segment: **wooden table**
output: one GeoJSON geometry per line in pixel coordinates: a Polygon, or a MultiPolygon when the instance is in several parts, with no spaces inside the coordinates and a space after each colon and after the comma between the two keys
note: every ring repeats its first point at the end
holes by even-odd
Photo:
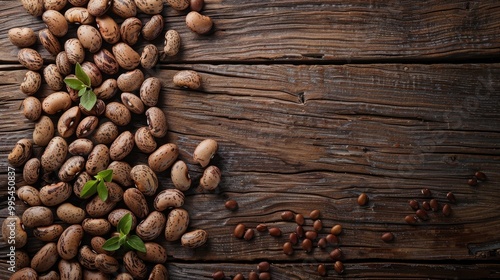
{"type": "MultiPolygon", "coordinates": [[[[210,237],[208,244],[195,250],[182,248],[178,242],[165,243],[169,257],[167,264],[171,279],[210,279],[214,271],[223,270],[228,277],[240,272],[247,276],[262,259],[271,262],[272,279],[322,279],[315,270],[320,262],[328,267],[328,278],[500,278],[500,63],[500,2],[495,0],[475,1],[374,1],[362,0],[340,1],[269,1],[207,0],[203,13],[215,21],[215,31],[208,36],[199,36],[189,31],[184,22],[186,13],[165,8],[166,29],[176,29],[182,37],[181,55],[163,61],[145,75],[160,77],[163,84],[160,105],[168,117],[169,133],[160,143],[175,142],[181,150],[180,158],[189,162],[190,172],[196,185],[203,169],[190,160],[194,148],[204,138],[214,138],[221,147],[212,163],[222,170],[223,180],[215,193],[197,193],[194,188],[186,193],[186,207],[191,217],[190,227],[208,230],[210,237]],[[282,245],[297,225],[281,220],[280,213],[287,210],[307,215],[314,209],[320,210],[324,227],[319,236],[324,238],[334,224],[341,224],[340,246],[344,255],[345,272],[339,277],[328,254],[333,248],[305,253],[298,244],[292,257],[283,254],[282,245]],[[412,199],[424,202],[421,188],[429,188],[440,204],[449,203],[453,213],[447,218],[440,212],[429,212],[430,220],[408,225],[403,218],[414,213],[407,202],[412,199]],[[259,232],[251,242],[232,237],[233,229],[239,222],[252,229],[260,223],[281,229],[285,235],[277,238],[259,232]],[[194,69],[203,76],[203,89],[194,91],[176,88],[171,78],[180,69],[194,69]],[[489,179],[472,188],[466,183],[478,171],[483,171],[489,179]],[[240,205],[234,213],[225,209],[224,201],[234,198],[240,205]],[[383,232],[394,232],[395,241],[386,244],[379,238],[383,232]],[[355,201],[363,191],[370,199],[366,206],[359,206],[355,201]],[[447,192],[455,193],[456,203],[447,202],[447,192]]],[[[7,31],[12,27],[29,26],[37,30],[44,28],[42,20],[26,14],[18,0],[0,0],[0,132],[2,219],[6,216],[7,155],[17,140],[31,136],[34,124],[23,117],[19,109],[25,95],[18,89],[26,71],[17,61],[17,49],[7,40],[7,31]]],[[[2,271],[0,278],[5,279],[7,246],[1,243],[2,271]]],[[[134,151],[135,155],[127,158],[130,163],[145,163],[147,155],[134,151]]],[[[160,174],[161,188],[172,188],[168,171],[160,174]]],[[[145,125],[144,117],[134,117],[132,129],[145,125]]],[[[48,64],[55,59],[39,47],[48,64]]],[[[21,171],[17,169],[17,187],[23,185],[21,171]]],[[[40,247],[35,245],[26,248],[31,254],[40,247]]],[[[51,92],[45,85],[38,97],[51,92]]],[[[310,229],[312,221],[306,218],[306,229],[310,229]]],[[[22,203],[18,201],[18,212],[23,211],[22,203]]]]}

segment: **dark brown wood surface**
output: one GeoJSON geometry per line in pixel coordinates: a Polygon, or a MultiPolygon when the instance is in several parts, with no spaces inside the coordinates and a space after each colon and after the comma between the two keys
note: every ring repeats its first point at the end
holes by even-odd
{"type": "MultiPolygon", "coordinates": [[[[280,220],[280,212],[289,210],[306,215],[313,209],[320,209],[324,227],[319,236],[325,236],[333,225],[340,224],[345,228],[339,238],[346,268],[342,278],[410,279],[429,278],[500,278],[500,191],[500,64],[496,63],[500,52],[500,4],[496,1],[387,1],[270,1],[207,1],[204,12],[215,20],[215,33],[198,37],[185,27],[184,14],[165,8],[166,29],[178,29],[183,41],[181,54],[146,72],[147,76],[158,76],[163,83],[160,105],[168,117],[169,133],[160,143],[175,142],[181,150],[180,158],[188,162],[195,186],[203,170],[191,161],[192,153],[198,142],[208,137],[216,139],[221,147],[213,163],[222,169],[223,180],[215,193],[198,193],[193,188],[186,193],[186,207],[191,217],[190,227],[208,230],[210,238],[206,246],[194,250],[183,248],[177,242],[165,244],[169,257],[167,264],[172,279],[210,279],[214,270],[223,269],[228,277],[240,272],[246,275],[262,260],[270,260],[272,279],[321,279],[316,272],[317,263],[327,264],[329,278],[338,278],[328,254],[332,248],[305,253],[298,246],[292,256],[283,255],[282,245],[296,224],[280,220]],[[446,194],[451,191],[457,198],[450,217],[431,212],[429,221],[410,226],[402,219],[413,212],[407,204],[410,199],[425,200],[419,191],[426,186],[441,204],[447,203],[446,194]],[[281,228],[285,236],[277,238],[259,232],[251,242],[232,237],[233,228],[239,222],[253,228],[260,223],[281,228]],[[194,69],[203,76],[203,88],[195,91],[175,88],[171,77],[181,69],[194,69]],[[467,180],[480,169],[490,178],[476,187],[467,186],[467,180]],[[226,211],[223,204],[228,198],[237,200],[240,206],[237,212],[226,211]],[[364,191],[371,199],[367,206],[358,206],[355,199],[364,191]],[[395,233],[394,243],[380,241],[381,234],[388,231],[395,233]]],[[[1,220],[6,216],[7,155],[17,140],[31,137],[34,125],[22,116],[19,107],[25,96],[18,88],[26,70],[17,63],[17,50],[7,39],[8,28],[30,25],[37,30],[43,28],[43,22],[26,14],[18,1],[0,1],[0,168],[1,220]]],[[[132,163],[147,163],[147,156],[134,149],[134,155],[125,159],[132,163]]],[[[7,245],[0,243],[1,272],[6,271],[7,245]]],[[[134,116],[134,122],[126,128],[133,131],[147,123],[143,116],[134,116]]],[[[159,174],[162,189],[172,187],[168,172],[159,174]]],[[[32,254],[42,245],[35,242],[26,250],[32,254]]],[[[45,87],[37,95],[41,97],[51,92],[45,87]]],[[[18,187],[23,185],[19,168],[17,174],[18,187]]],[[[39,48],[48,62],[54,59],[39,48]]],[[[25,207],[18,201],[18,213],[25,207]]]]}

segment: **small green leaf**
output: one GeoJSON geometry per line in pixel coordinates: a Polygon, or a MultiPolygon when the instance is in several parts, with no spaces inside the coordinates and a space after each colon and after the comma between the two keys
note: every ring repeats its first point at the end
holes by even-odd
{"type": "Polygon", "coordinates": [[[79,98],[80,97],[86,93],[87,89],[87,87],[83,87],[85,88],[81,88],[78,93],[79,98]]]}
{"type": "Polygon", "coordinates": [[[91,111],[95,104],[96,104],[97,98],[95,94],[92,90],[86,90],[81,96],[80,101],[80,103],[86,110],[91,111]]]}
{"type": "Polygon", "coordinates": [[[121,218],[117,226],[118,231],[126,236],[130,231],[132,223],[132,216],[128,213],[121,218]]]}
{"type": "Polygon", "coordinates": [[[99,182],[97,186],[97,189],[98,195],[102,201],[106,201],[108,197],[108,190],[104,182],[104,181],[99,180],[99,182]]]}
{"type": "Polygon", "coordinates": [[[126,242],[127,244],[128,245],[134,249],[140,252],[146,253],[146,248],[144,243],[139,237],[135,235],[130,235],[132,236],[129,236],[126,242]]]}
{"type": "Polygon", "coordinates": [[[107,251],[115,251],[119,249],[121,245],[120,246],[119,240],[120,242],[120,237],[116,236],[109,238],[102,246],[102,250],[103,249],[107,251]]]}
{"type": "Polygon", "coordinates": [[[120,246],[126,243],[128,236],[125,234],[120,233],[119,240],[119,244],[120,246]]]}
{"type": "Polygon", "coordinates": [[[80,90],[86,88],[86,86],[83,82],[76,78],[65,78],[64,81],[69,87],[76,90],[80,90]]]}
{"type": "Polygon", "coordinates": [[[83,198],[87,198],[91,196],[96,193],[97,189],[98,181],[96,180],[90,180],[86,182],[83,188],[80,193],[80,197],[83,198]]]}
{"type": "Polygon", "coordinates": [[[91,82],[89,77],[84,71],[80,64],[77,61],[75,68],[75,74],[78,79],[85,85],[89,87],[91,86],[91,82]]]}
{"type": "Polygon", "coordinates": [[[112,181],[113,171],[112,169],[108,169],[106,170],[100,171],[95,177],[99,179],[104,180],[106,182],[110,182],[112,181]]]}

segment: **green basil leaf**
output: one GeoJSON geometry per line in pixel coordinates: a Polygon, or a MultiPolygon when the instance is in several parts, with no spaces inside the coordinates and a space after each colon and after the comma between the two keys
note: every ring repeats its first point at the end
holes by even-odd
{"type": "Polygon", "coordinates": [[[104,181],[99,180],[99,182],[97,186],[97,189],[98,195],[102,201],[106,201],[108,197],[108,190],[104,182],[104,181]]]}
{"type": "Polygon", "coordinates": [[[121,245],[120,245],[119,241],[120,237],[116,236],[114,237],[112,237],[105,242],[102,246],[102,250],[103,249],[107,251],[115,251],[119,249],[121,245]]]}
{"type": "Polygon", "coordinates": [[[85,93],[83,93],[80,99],[80,103],[86,110],[91,111],[94,106],[97,100],[97,98],[95,94],[90,90],[86,90],[85,93]]]}
{"type": "Polygon", "coordinates": [[[129,212],[121,218],[117,226],[118,231],[123,234],[126,235],[130,232],[132,223],[132,217],[129,212]]]}
{"type": "Polygon", "coordinates": [[[80,64],[77,61],[75,68],[75,74],[78,79],[85,85],[89,87],[91,86],[91,82],[89,77],[84,71],[80,64]]]}
{"type": "Polygon", "coordinates": [[[140,252],[146,253],[146,248],[144,243],[139,237],[135,235],[130,235],[132,236],[129,236],[126,242],[127,244],[128,245],[134,249],[140,252]]]}
{"type": "Polygon", "coordinates": [[[76,78],[65,78],[64,81],[69,87],[75,90],[82,90],[80,89],[86,88],[86,86],[83,82],[76,78]]]}
{"type": "Polygon", "coordinates": [[[98,181],[94,180],[90,180],[86,182],[80,193],[80,197],[83,198],[87,198],[91,196],[96,193],[98,181]]]}
{"type": "Polygon", "coordinates": [[[106,182],[111,182],[112,180],[113,171],[112,169],[108,169],[106,170],[100,171],[95,177],[99,179],[104,180],[106,182]]]}

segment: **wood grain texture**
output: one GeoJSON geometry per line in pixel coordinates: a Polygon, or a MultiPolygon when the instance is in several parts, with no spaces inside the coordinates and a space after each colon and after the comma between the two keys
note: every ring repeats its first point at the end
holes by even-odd
{"type": "MultiPolygon", "coordinates": [[[[169,134],[160,143],[174,142],[180,146],[182,160],[187,161],[196,186],[202,169],[191,161],[192,152],[199,141],[209,136],[220,142],[220,149],[213,163],[222,169],[223,179],[216,193],[199,193],[192,189],[188,191],[185,206],[191,217],[190,228],[208,230],[210,238],[207,246],[194,250],[183,248],[176,242],[165,242],[174,279],[198,279],[211,274],[215,264],[233,271],[247,271],[263,258],[278,262],[272,279],[315,279],[314,270],[308,263],[332,263],[328,254],[334,247],[306,254],[298,245],[292,257],[284,255],[281,247],[296,224],[280,220],[280,212],[289,210],[306,215],[313,209],[321,210],[324,227],[319,236],[324,237],[333,225],[340,224],[344,227],[340,244],[345,256],[347,277],[402,278],[436,277],[445,278],[463,276],[472,279],[479,270],[485,278],[497,277],[498,267],[490,261],[499,259],[500,241],[496,232],[500,225],[497,184],[499,177],[500,112],[499,108],[500,68],[499,64],[389,65],[296,66],[284,65],[187,65],[164,66],[148,73],[162,79],[163,87],[160,103],[168,118],[169,134]],[[449,218],[438,212],[430,214],[431,220],[411,227],[404,222],[404,216],[413,214],[407,203],[409,199],[426,200],[419,192],[422,187],[430,188],[440,204],[447,203],[446,193],[452,191],[458,199],[449,218]],[[231,235],[238,222],[252,228],[261,223],[281,228],[285,236],[278,239],[261,232],[251,241],[238,240],[231,235]],[[196,91],[175,88],[171,77],[180,69],[194,69],[203,76],[203,89],[196,91]],[[474,189],[465,183],[477,169],[484,171],[490,179],[474,189]],[[236,199],[240,206],[237,212],[226,211],[223,202],[228,199],[236,199]],[[371,203],[363,207],[356,205],[356,198],[362,191],[368,194],[371,203]],[[422,267],[432,266],[435,271],[416,275],[408,272],[416,265],[422,267]],[[393,243],[383,243],[379,237],[388,230],[397,236],[393,243]],[[213,263],[199,267],[201,262],[213,263]]],[[[11,93],[1,96],[0,103],[8,118],[0,124],[1,138],[0,156],[5,158],[17,139],[31,136],[32,123],[25,120],[17,109],[24,96],[17,88],[25,70],[13,68],[0,74],[11,78],[1,82],[0,90],[11,93]]],[[[126,160],[132,163],[146,163],[147,156],[135,150],[126,160]]],[[[169,172],[160,174],[161,188],[171,188],[169,172]]],[[[126,128],[133,130],[147,123],[142,116],[134,116],[134,124],[126,128]]],[[[42,245],[35,243],[27,249],[33,253],[42,245]]],[[[6,174],[2,171],[1,180],[6,183],[6,174]]],[[[308,219],[306,229],[310,229],[312,221],[308,219]]],[[[7,170],[3,160],[0,169],[7,170]]]]}
{"type": "MultiPolygon", "coordinates": [[[[165,9],[166,29],[175,29],[181,34],[183,45],[179,55],[165,60],[145,75],[160,77],[163,86],[159,105],[167,115],[170,132],[157,143],[175,142],[180,148],[180,158],[187,162],[194,184],[186,194],[186,207],[191,217],[190,229],[206,229],[210,237],[206,246],[193,250],[184,248],[177,242],[159,241],[167,248],[170,279],[210,279],[214,270],[223,269],[228,277],[240,272],[247,276],[260,260],[270,260],[272,279],[324,279],[315,272],[319,262],[328,266],[328,279],[339,278],[333,270],[329,253],[335,246],[306,253],[297,245],[292,256],[283,255],[282,246],[296,225],[280,219],[280,212],[288,210],[307,216],[312,209],[319,209],[324,227],[319,234],[323,238],[336,223],[343,226],[339,246],[343,251],[346,271],[342,278],[403,279],[500,278],[500,237],[500,213],[498,185],[500,172],[500,64],[494,63],[500,51],[500,3],[496,1],[367,1],[268,1],[208,0],[203,12],[215,21],[214,33],[200,37],[188,30],[183,21],[186,13],[165,9]],[[212,163],[222,169],[223,179],[218,189],[212,193],[196,191],[203,169],[192,161],[192,153],[199,142],[208,137],[216,139],[221,146],[212,163]],[[453,210],[449,218],[438,212],[429,212],[430,220],[411,227],[403,221],[405,215],[414,215],[408,204],[409,199],[426,200],[419,191],[425,186],[441,204],[450,203],[453,210]],[[252,228],[261,223],[282,229],[283,237],[272,237],[267,233],[258,233],[250,242],[234,238],[231,233],[238,222],[252,228]],[[203,87],[195,91],[177,88],[172,83],[172,75],[183,69],[196,69],[203,77],[203,87]],[[484,171],[489,179],[474,188],[465,183],[478,170],[484,171]],[[240,208],[232,213],[223,207],[227,199],[237,199],[240,208]],[[357,206],[356,199],[363,191],[371,199],[366,206],[357,206]],[[384,243],[379,236],[386,231],[394,232],[395,242],[384,243]],[[457,203],[447,202],[446,195],[451,190],[457,198],[457,203]]],[[[20,105],[25,96],[18,88],[26,71],[17,62],[17,49],[7,40],[7,32],[11,27],[29,26],[38,31],[45,27],[42,21],[25,13],[19,1],[0,0],[0,159],[0,219],[1,223],[7,215],[7,156],[18,139],[31,137],[34,124],[21,116],[20,105]]],[[[147,163],[147,155],[135,149],[125,160],[132,164],[147,163]]],[[[6,272],[8,245],[0,241],[0,272],[6,272]]],[[[147,123],[145,117],[134,115],[132,124],[122,128],[134,131],[147,123]]],[[[159,174],[161,189],[173,187],[167,170],[159,174]]],[[[25,250],[32,256],[43,244],[32,240],[25,250]]],[[[24,185],[20,168],[16,170],[17,187],[24,185]]],[[[26,207],[18,199],[15,212],[20,216],[26,207]]],[[[47,64],[55,59],[38,46],[47,64]]],[[[37,96],[42,98],[51,92],[44,84],[37,96]]],[[[36,146],[35,155],[39,157],[44,149],[36,146]]],[[[312,222],[307,218],[305,228],[310,231],[312,222]]],[[[85,206],[74,196],[70,202],[85,206]]],[[[162,38],[152,42],[161,48],[162,38]]],[[[7,273],[0,273],[0,279],[8,279],[7,273]]],[[[144,42],[134,47],[141,51],[144,42]]]]}
{"type": "MultiPolygon", "coordinates": [[[[423,60],[428,61],[449,60],[491,59],[500,53],[500,4],[496,0],[482,1],[422,1],[396,0],[377,2],[365,0],[347,1],[295,1],[267,1],[263,0],[242,2],[237,0],[207,0],[203,13],[211,17],[215,23],[214,33],[208,36],[199,36],[189,31],[185,24],[185,12],[177,12],[167,7],[163,12],[167,23],[165,29],[174,29],[179,32],[184,43],[180,55],[164,61],[168,63],[221,61],[234,62],[264,61],[325,63],[330,62],[345,63],[361,61],[380,61],[423,60]]],[[[19,1],[11,0],[1,0],[0,5],[0,61],[15,61],[18,50],[10,44],[6,36],[8,30],[13,27],[29,26],[37,30],[44,28],[42,21],[25,13],[19,1]]],[[[45,50],[43,54],[46,59],[52,59],[45,50]]],[[[163,40],[156,40],[155,44],[162,46],[163,40]]]]}

